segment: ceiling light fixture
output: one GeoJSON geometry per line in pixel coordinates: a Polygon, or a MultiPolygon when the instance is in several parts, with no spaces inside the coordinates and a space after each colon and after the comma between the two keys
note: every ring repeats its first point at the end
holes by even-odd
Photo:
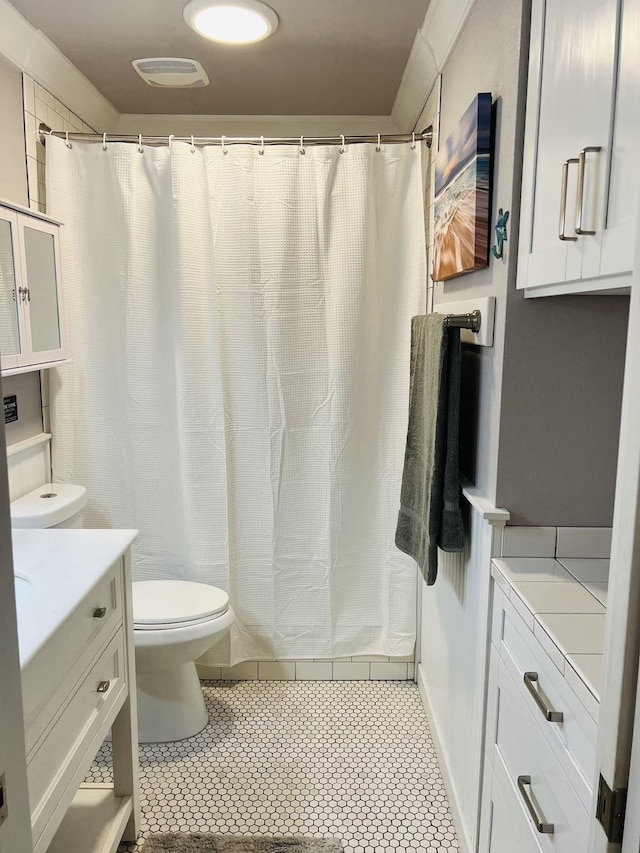
{"type": "Polygon", "coordinates": [[[190,0],[183,10],[184,19],[189,26],[205,38],[227,44],[247,44],[263,40],[273,33],[278,25],[278,17],[274,10],[259,0],[190,0]]]}

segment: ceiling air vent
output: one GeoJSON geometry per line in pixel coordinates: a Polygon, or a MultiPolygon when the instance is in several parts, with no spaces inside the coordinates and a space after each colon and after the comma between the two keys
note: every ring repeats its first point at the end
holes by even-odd
{"type": "Polygon", "coordinates": [[[167,57],[155,57],[132,60],[132,64],[137,73],[151,86],[169,88],[202,87],[209,85],[209,79],[207,73],[199,62],[190,59],[167,57]]]}

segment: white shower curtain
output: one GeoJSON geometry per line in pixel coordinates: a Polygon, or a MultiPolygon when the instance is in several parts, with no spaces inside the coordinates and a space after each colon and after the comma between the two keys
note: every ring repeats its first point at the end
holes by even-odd
{"type": "Polygon", "coordinates": [[[55,138],[47,140],[47,196],[50,214],[61,220],[64,291],[72,364],[52,372],[53,478],[85,484],[89,493],[88,526],[135,527],[141,532],[134,549],[134,579],[175,578],[211,583],[227,590],[238,618],[229,642],[211,651],[205,662],[225,664],[257,659],[328,658],[365,654],[406,655],[412,652],[415,634],[416,569],[394,545],[407,419],[411,315],[422,312],[426,280],[420,150],[409,145],[330,147],[309,147],[303,156],[296,147],[209,147],[194,150],[187,144],[142,148],[122,143],[68,145],[55,138]]]}

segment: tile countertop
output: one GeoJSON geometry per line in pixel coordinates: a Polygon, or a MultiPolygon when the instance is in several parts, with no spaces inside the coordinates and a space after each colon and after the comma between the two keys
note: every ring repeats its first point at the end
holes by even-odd
{"type": "Polygon", "coordinates": [[[23,669],[106,572],[137,538],[137,530],[95,530],[61,529],[24,530],[12,529],[14,574],[27,580],[31,587],[28,597],[17,603],[18,636],[21,669],[23,669]]]}
{"type": "Polygon", "coordinates": [[[531,558],[511,557],[492,560],[492,576],[571,686],[587,707],[592,716],[597,717],[600,693],[609,568],[609,559],[531,558]]]}

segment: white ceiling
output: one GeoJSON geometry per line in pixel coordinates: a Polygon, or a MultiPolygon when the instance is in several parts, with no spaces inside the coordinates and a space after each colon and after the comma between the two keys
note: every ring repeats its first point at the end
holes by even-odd
{"type": "Polygon", "coordinates": [[[243,46],[228,46],[207,41],[189,29],[182,19],[184,0],[11,0],[12,5],[34,26],[44,33],[121,113],[217,115],[389,115],[416,32],[422,24],[430,0],[271,0],[270,4],[278,14],[281,22],[275,34],[261,43],[243,46]],[[198,59],[208,72],[212,84],[205,89],[159,90],[145,84],[130,65],[132,59],[147,56],[174,56],[198,59]]]}

